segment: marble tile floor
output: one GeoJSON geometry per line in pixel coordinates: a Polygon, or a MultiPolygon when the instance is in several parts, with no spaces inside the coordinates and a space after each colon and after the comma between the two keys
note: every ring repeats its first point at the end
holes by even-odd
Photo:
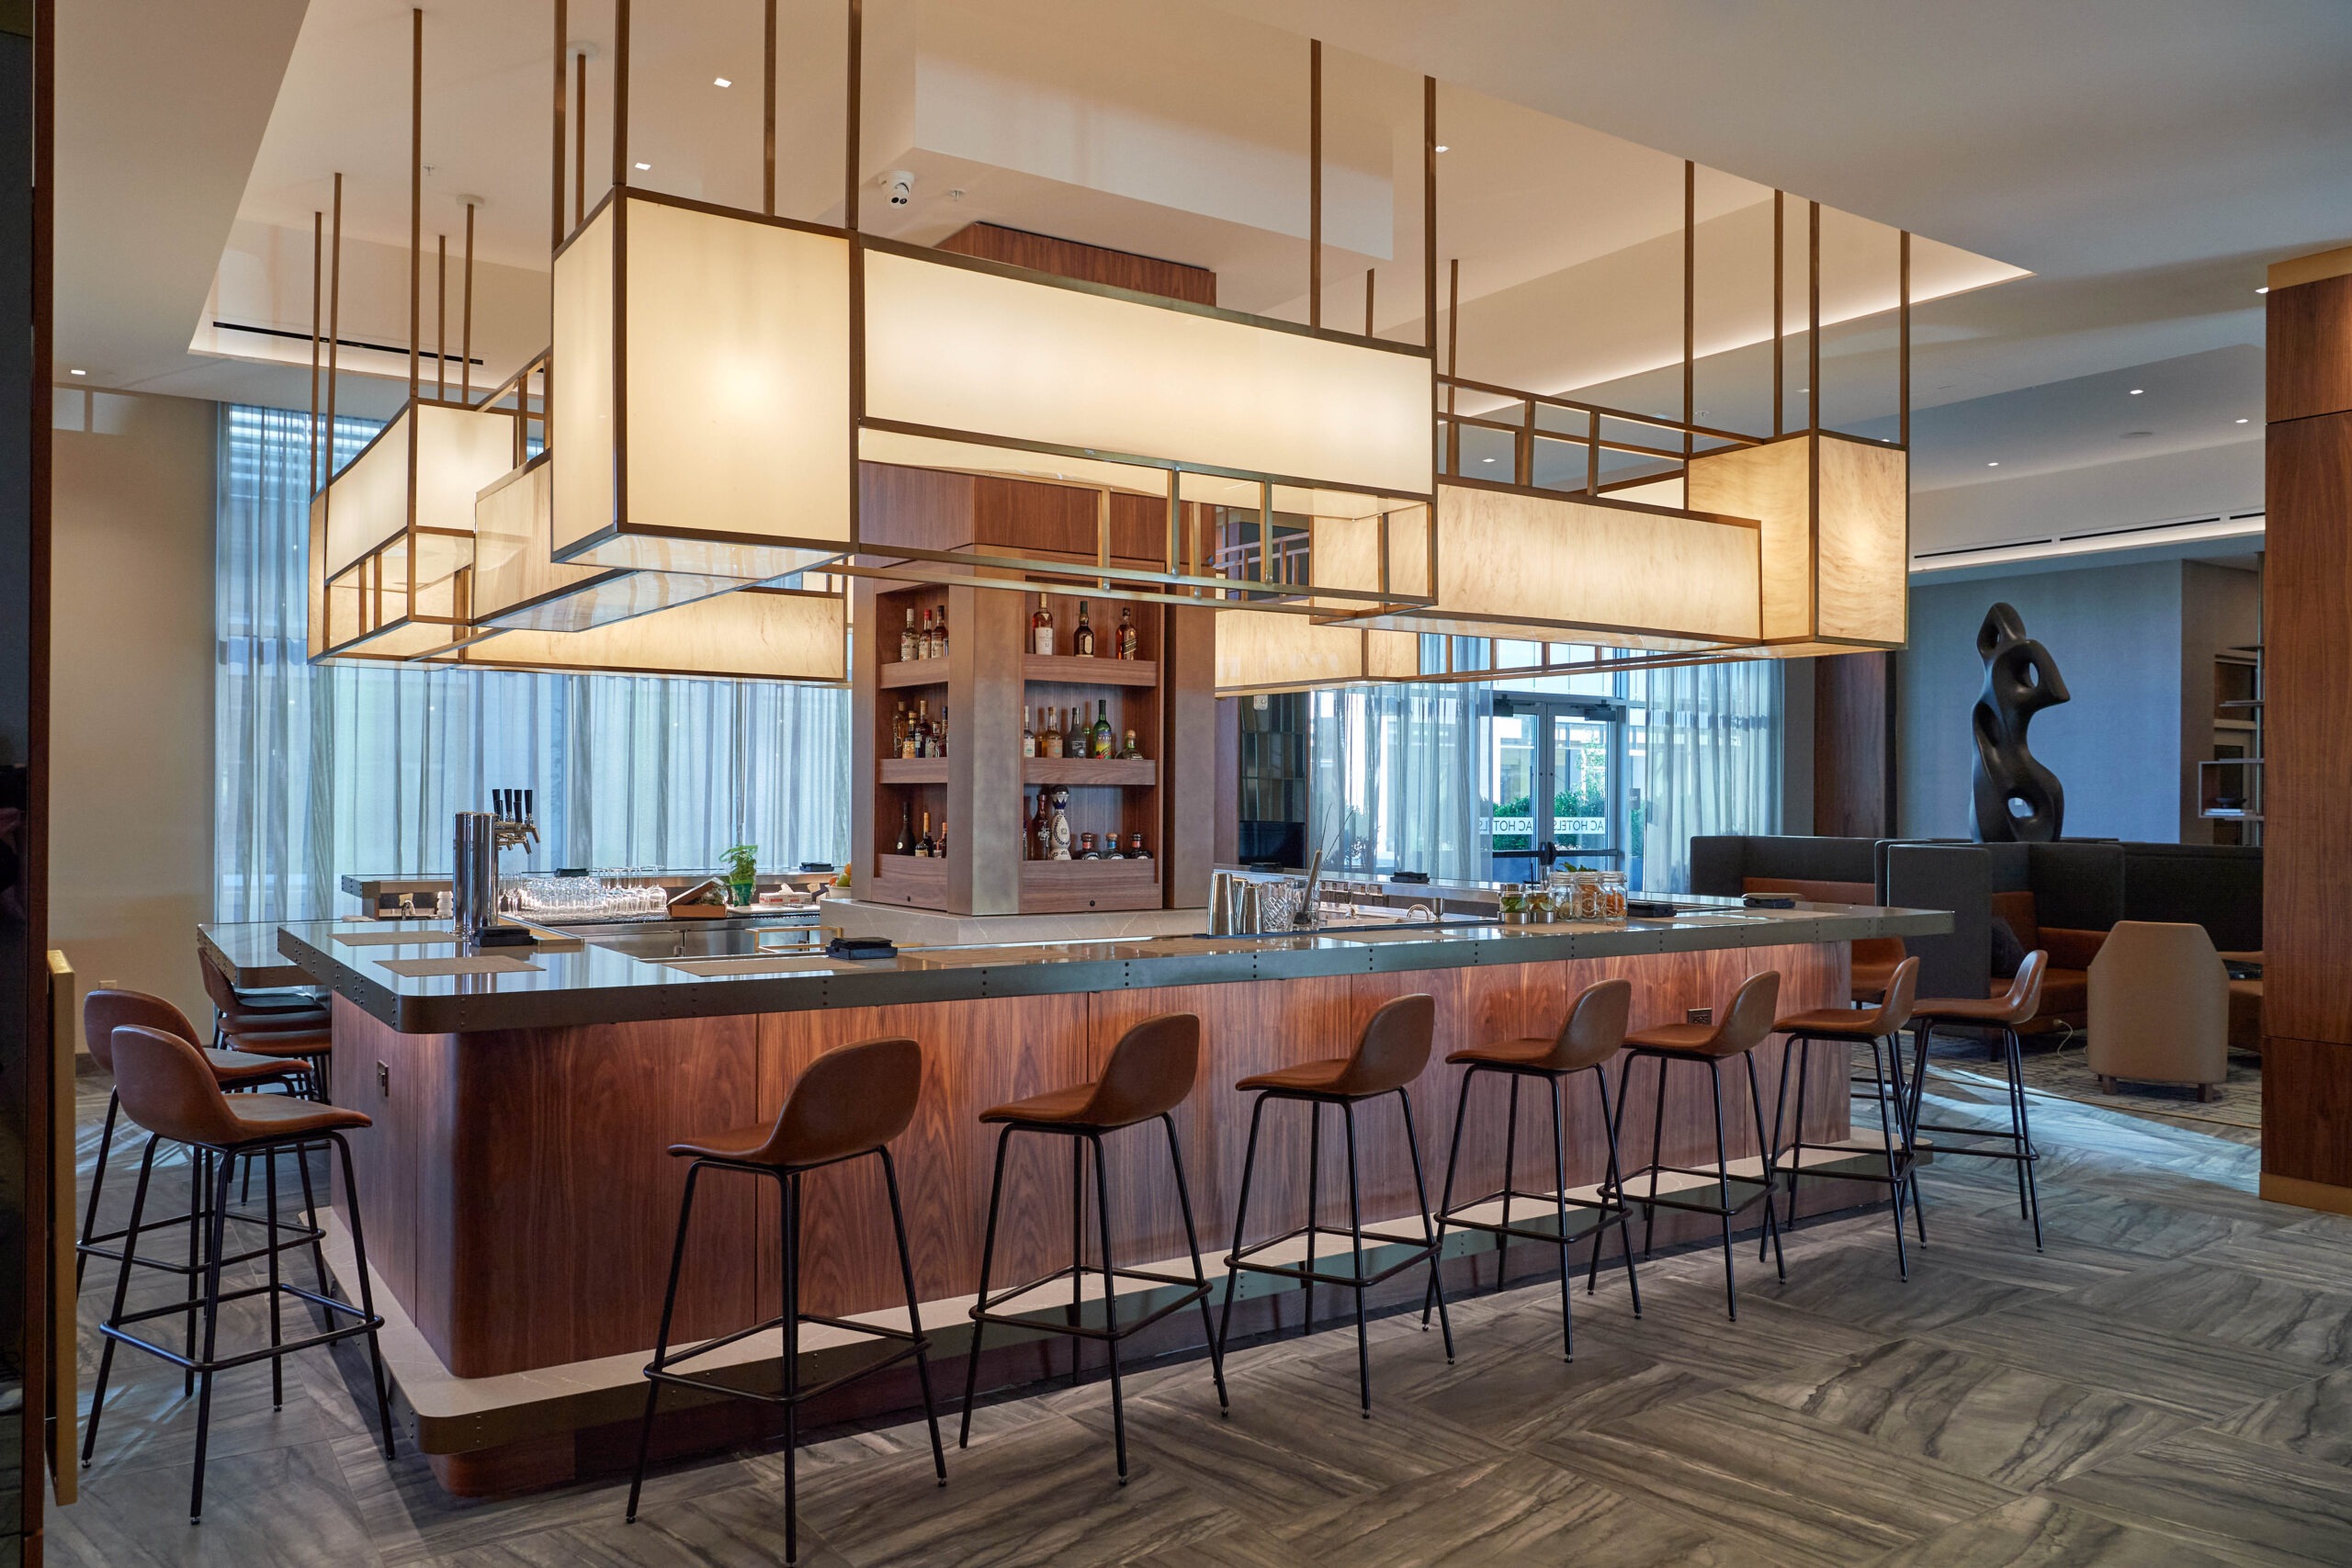
{"type": "MultiPolygon", "coordinates": [[[[1810,1225],[1789,1238],[1786,1284],[1742,1249],[1740,1321],[1724,1321],[1718,1252],[1661,1257],[1643,1271],[1644,1319],[1631,1317],[1621,1273],[1577,1301],[1576,1359],[1559,1358],[1557,1290],[1522,1253],[1523,1282],[1457,1303],[1455,1365],[1408,1313],[1374,1323],[1374,1419],[1355,1412],[1353,1337],[1338,1328],[1236,1351],[1233,1415],[1220,1419],[1199,1362],[1148,1366],[1128,1381],[1132,1484],[1114,1482],[1107,1385],[1046,1385],[985,1405],[944,1490],[933,1486],[920,1425],[822,1433],[801,1452],[802,1561],[821,1567],[1131,1563],[1153,1568],[1577,1563],[2173,1568],[2352,1562],[2352,1221],[2260,1202],[2253,1148],[2177,1125],[2037,1096],[2046,1253],[2033,1252],[2007,1168],[1953,1161],[1925,1172],[1929,1241],[1899,1281],[1883,1211],[1810,1225]]],[[[194,1413],[170,1368],[123,1354],[83,1503],[51,1515],[50,1560],[70,1564],[334,1564],[337,1568],[752,1565],[779,1560],[781,1460],[752,1449],[657,1471],[637,1526],[621,1522],[625,1477],[487,1503],[445,1497],[413,1450],[384,1461],[356,1393],[364,1382],[350,1347],[291,1360],[280,1409],[258,1368],[220,1380],[206,1523],[191,1529],[183,1513],[194,1413]]],[[[1990,1118],[1999,1102],[1962,1078],[1937,1079],[1935,1119],[1990,1118]]],[[[113,1272],[95,1266],[83,1296],[85,1399],[113,1272]]],[[[105,1100],[83,1086],[85,1172],[105,1100]]],[[[264,1332],[257,1306],[224,1313],[224,1331],[264,1332]]],[[[141,1280],[135,1300],[175,1300],[175,1281],[141,1280]]],[[[110,1183],[108,1209],[128,1210],[129,1179],[110,1183]]],[[[175,1201],[185,1176],[174,1166],[156,1179],[175,1201]]]]}

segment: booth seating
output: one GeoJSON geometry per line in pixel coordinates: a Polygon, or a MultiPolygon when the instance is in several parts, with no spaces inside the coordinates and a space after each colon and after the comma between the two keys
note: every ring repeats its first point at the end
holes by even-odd
{"type": "MultiPolygon", "coordinates": [[[[1783,893],[1813,902],[1882,906],[1877,840],[1812,836],[1696,835],[1690,844],[1691,892],[1729,897],[1752,893],[1783,893]]],[[[1851,998],[1859,1005],[1875,1005],[1907,950],[1901,937],[1860,940],[1851,943],[1851,998]]]]}

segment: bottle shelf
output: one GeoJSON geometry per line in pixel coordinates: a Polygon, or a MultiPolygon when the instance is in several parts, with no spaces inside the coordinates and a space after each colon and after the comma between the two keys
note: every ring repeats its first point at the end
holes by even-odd
{"type": "Polygon", "coordinates": [[[1066,758],[1029,758],[1022,760],[1023,784],[1096,785],[1152,788],[1158,781],[1156,758],[1097,759],[1066,758]]]}
{"type": "Polygon", "coordinates": [[[1159,662],[1148,660],[1123,660],[1102,657],[1043,656],[1031,653],[1023,657],[1023,676],[1028,682],[1125,687],[1150,687],[1158,684],[1159,662]]]}
{"type": "Polygon", "coordinates": [[[927,660],[887,661],[879,666],[878,683],[880,688],[887,690],[948,684],[949,659],[934,658],[927,660]]]}
{"type": "Polygon", "coordinates": [[[1020,866],[1020,907],[1023,913],[1065,913],[1102,910],[1153,908],[1160,907],[1159,860],[1085,861],[1023,861],[1020,866]]]}
{"type": "Polygon", "coordinates": [[[949,759],[944,757],[910,758],[883,758],[878,761],[878,777],[881,783],[898,784],[944,784],[948,782],[949,759]]]}

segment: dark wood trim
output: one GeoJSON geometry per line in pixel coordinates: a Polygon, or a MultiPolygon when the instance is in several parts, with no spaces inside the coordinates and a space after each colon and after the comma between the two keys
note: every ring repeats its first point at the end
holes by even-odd
{"type": "Polygon", "coordinates": [[[1119,288],[1214,307],[1216,303],[1216,276],[1209,268],[984,222],[969,223],[938,243],[938,250],[1067,278],[1108,285],[1119,288]]]}

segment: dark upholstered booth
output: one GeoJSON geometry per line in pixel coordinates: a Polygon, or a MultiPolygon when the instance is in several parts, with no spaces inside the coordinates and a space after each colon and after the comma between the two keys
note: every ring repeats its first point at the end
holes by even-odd
{"type": "MultiPolygon", "coordinates": [[[[1818,903],[1881,904],[1876,868],[1876,840],[1860,837],[1698,835],[1691,840],[1691,892],[1733,897],[1751,893],[1782,893],[1818,903]]],[[[1862,939],[1851,943],[1851,996],[1859,1001],[1877,1001],[1894,969],[1907,953],[1904,938],[1862,939]]]]}

